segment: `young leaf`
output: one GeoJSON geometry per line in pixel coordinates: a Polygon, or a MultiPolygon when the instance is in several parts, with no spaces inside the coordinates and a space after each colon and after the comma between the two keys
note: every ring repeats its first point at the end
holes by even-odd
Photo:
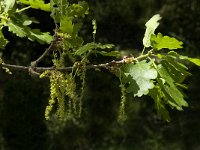
{"type": "Polygon", "coordinates": [[[1,30],[0,31],[0,49],[4,49],[8,42],[7,38],[6,40],[1,30]]]}
{"type": "Polygon", "coordinates": [[[142,62],[138,62],[135,64],[126,64],[124,65],[120,68],[122,73],[122,82],[129,83],[129,85],[127,89],[127,92],[133,92],[134,96],[136,96],[140,97],[143,95],[144,95],[148,94],[149,90],[150,89],[154,88],[154,84],[152,79],[156,79],[157,75],[157,71],[152,67],[152,62],[140,61],[142,62]]]}
{"type": "Polygon", "coordinates": [[[12,9],[15,3],[15,0],[4,0],[5,8],[5,12],[7,12],[12,9]]]}
{"type": "Polygon", "coordinates": [[[146,29],[143,40],[143,45],[146,47],[150,47],[151,45],[151,41],[150,41],[152,33],[153,35],[156,28],[157,28],[159,24],[158,22],[161,18],[159,14],[157,14],[155,15],[145,24],[146,28],[146,29]]]}
{"type": "Polygon", "coordinates": [[[182,44],[183,44],[182,42],[177,40],[177,39],[169,37],[170,36],[166,36],[162,37],[164,36],[160,33],[158,33],[157,36],[153,34],[152,36],[151,34],[151,44],[154,49],[160,50],[164,48],[166,48],[170,50],[181,48],[182,48],[182,44]]]}
{"type": "Polygon", "coordinates": [[[50,3],[45,4],[45,1],[43,0],[19,0],[19,2],[27,5],[30,5],[31,8],[44,10],[45,11],[50,12],[50,3]]]}
{"type": "Polygon", "coordinates": [[[91,51],[91,50],[99,48],[100,49],[104,49],[111,48],[115,45],[111,44],[107,44],[103,45],[104,44],[97,43],[91,42],[93,43],[89,43],[79,48],[74,54],[77,55],[81,55],[91,51]]]}
{"type": "Polygon", "coordinates": [[[73,30],[74,24],[73,26],[72,19],[70,18],[65,17],[61,19],[60,25],[60,29],[63,33],[67,33],[72,36],[73,30]]]}
{"type": "Polygon", "coordinates": [[[66,13],[68,9],[69,11],[68,6],[68,0],[50,0],[50,1],[51,17],[53,18],[55,23],[59,23],[62,17],[63,18],[65,15],[66,17],[66,13]]]}

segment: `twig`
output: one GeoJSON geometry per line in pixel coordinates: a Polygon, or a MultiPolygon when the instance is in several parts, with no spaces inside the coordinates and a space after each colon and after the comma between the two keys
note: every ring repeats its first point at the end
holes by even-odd
{"type": "Polygon", "coordinates": [[[54,39],[51,43],[50,45],[40,57],[34,61],[31,62],[31,66],[32,68],[36,67],[39,62],[50,52],[56,43],[58,39],[57,35],[55,33],[53,37],[54,37],[54,39]]]}

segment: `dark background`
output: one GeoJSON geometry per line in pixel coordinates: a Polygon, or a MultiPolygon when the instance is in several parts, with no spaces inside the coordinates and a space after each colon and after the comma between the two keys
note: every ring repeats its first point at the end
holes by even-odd
{"type": "MultiPolygon", "coordinates": [[[[119,109],[120,99],[120,95],[119,82],[116,77],[105,70],[98,72],[91,70],[87,72],[87,84],[86,93],[84,99],[84,117],[80,120],[70,122],[63,127],[59,126],[55,123],[47,123],[44,118],[44,112],[45,108],[48,103],[49,91],[49,80],[32,77],[27,73],[23,72],[15,72],[11,75],[6,74],[3,70],[0,70],[0,150],[104,150],[200,150],[200,123],[199,119],[200,111],[200,82],[199,78],[200,74],[199,68],[190,64],[190,70],[193,76],[187,78],[186,83],[190,86],[186,92],[188,96],[187,100],[190,106],[181,112],[170,110],[172,119],[170,123],[166,123],[158,119],[153,104],[153,100],[146,96],[142,98],[134,98],[128,95],[127,105],[126,109],[128,117],[126,121],[121,125],[117,120],[117,114],[119,109]]],[[[126,51],[134,51],[133,53],[140,53],[142,48],[142,40],[145,30],[145,24],[147,20],[157,13],[161,14],[162,18],[161,23],[157,30],[163,34],[173,36],[184,42],[184,49],[178,51],[191,57],[200,57],[200,0],[194,0],[109,0],[87,0],[92,9],[90,15],[86,18],[84,27],[81,33],[86,41],[91,41],[92,37],[91,22],[91,18],[96,18],[97,22],[97,41],[105,43],[113,43],[120,49],[126,51]]],[[[33,43],[25,39],[21,39],[8,32],[5,27],[3,33],[10,42],[2,52],[4,60],[8,63],[22,65],[27,65],[38,57],[45,49],[49,45],[40,45],[37,43],[33,43]]],[[[52,19],[49,18],[49,13],[45,13],[37,10],[30,10],[26,12],[41,22],[39,25],[32,26],[35,28],[40,28],[44,31],[51,31],[54,27],[52,19]]]]}

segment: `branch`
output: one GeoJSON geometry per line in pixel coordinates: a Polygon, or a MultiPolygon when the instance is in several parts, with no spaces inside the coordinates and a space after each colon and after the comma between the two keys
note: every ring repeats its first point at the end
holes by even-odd
{"type": "MultiPolygon", "coordinates": [[[[23,66],[17,65],[7,64],[3,62],[3,63],[0,64],[1,67],[4,67],[13,70],[22,71],[26,71],[30,73],[30,74],[39,75],[43,72],[47,70],[57,70],[63,72],[65,72],[72,71],[73,67],[65,67],[61,68],[49,67],[41,67],[27,66],[23,66]]],[[[152,54],[152,50],[150,50],[147,54],[143,55],[140,56],[135,58],[133,57],[125,57],[121,60],[116,61],[116,60],[111,61],[111,62],[100,64],[92,64],[85,66],[87,70],[89,69],[93,69],[102,68],[109,69],[113,67],[115,67],[119,65],[133,63],[146,58],[150,56],[152,54]]],[[[80,64],[81,67],[81,63],[78,63],[78,64],[77,68],[80,64]]]]}

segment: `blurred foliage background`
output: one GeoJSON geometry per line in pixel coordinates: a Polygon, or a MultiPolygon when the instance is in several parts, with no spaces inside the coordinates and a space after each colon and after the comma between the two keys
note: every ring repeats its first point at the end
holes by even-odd
{"type": "MultiPolygon", "coordinates": [[[[127,120],[122,124],[117,121],[117,114],[119,109],[120,97],[119,81],[111,74],[105,70],[98,72],[91,70],[87,72],[87,85],[84,100],[84,113],[81,120],[75,120],[64,125],[57,123],[47,123],[44,118],[44,110],[48,102],[49,92],[48,80],[35,77],[31,77],[28,73],[22,72],[15,72],[11,75],[6,74],[3,70],[0,70],[0,150],[7,150],[92,150],[194,150],[200,150],[200,123],[199,119],[200,111],[200,91],[199,87],[200,82],[199,78],[200,74],[199,68],[190,65],[193,76],[189,77],[186,82],[190,86],[186,92],[188,96],[187,101],[191,105],[182,112],[170,110],[172,119],[170,123],[166,123],[157,118],[153,102],[148,96],[141,98],[134,98],[130,95],[128,97],[126,110],[127,114],[127,120]]],[[[151,17],[158,12],[163,18],[160,25],[157,30],[163,34],[173,36],[184,42],[184,49],[180,52],[193,57],[200,57],[200,0],[163,0],[159,1],[153,0],[88,0],[91,10],[90,15],[86,18],[84,27],[81,33],[87,42],[92,40],[92,33],[91,18],[97,19],[97,41],[105,43],[112,43],[116,45],[118,49],[134,54],[140,53],[142,49],[142,40],[145,29],[144,23],[151,17]]],[[[10,41],[5,50],[0,52],[6,62],[13,64],[27,65],[38,57],[48,45],[40,45],[37,43],[33,43],[25,39],[20,39],[4,29],[4,34],[10,41]]],[[[34,25],[33,28],[40,28],[44,31],[51,31],[54,27],[52,20],[48,18],[50,14],[34,10],[28,10],[27,13],[40,21],[39,25],[34,25]]],[[[45,60],[42,65],[48,64],[49,60],[45,60]]],[[[98,62],[97,57],[93,60],[98,62]]]]}

